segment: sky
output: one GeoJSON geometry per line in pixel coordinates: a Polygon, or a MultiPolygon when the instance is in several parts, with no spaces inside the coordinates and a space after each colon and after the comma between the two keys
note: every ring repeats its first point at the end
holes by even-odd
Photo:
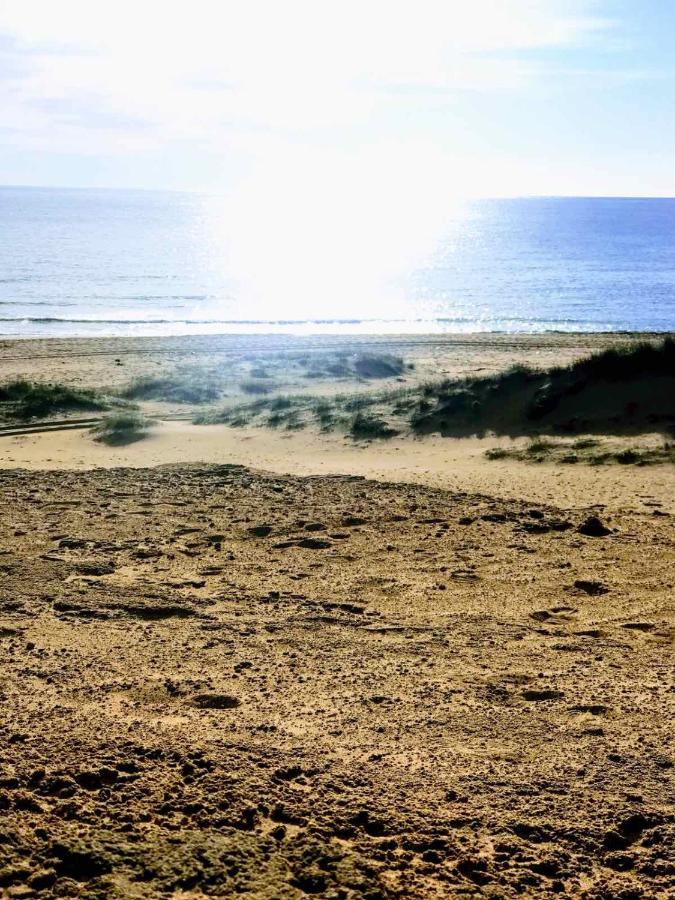
{"type": "Polygon", "coordinates": [[[413,214],[416,197],[547,195],[675,195],[675,2],[669,0],[153,0],[0,0],[0,184],[153,188],[223,192],[234,197],[274,196],[287,203],[298,192],[340,204],[348,196],[386,205],[394,193],[413,214]]]}

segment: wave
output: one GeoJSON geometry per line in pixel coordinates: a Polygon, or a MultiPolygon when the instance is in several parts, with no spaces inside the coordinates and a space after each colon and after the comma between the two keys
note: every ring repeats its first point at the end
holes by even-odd
{"type": "Polygon", "coordinates": [[[0,317],[0,322],[52,323],[106,325],[104,324],[127,325],[149,324],[156,325],[162,324],[179,325],[224,324],[240,325],[275,324],[283,325],[304,324],[360,324],[366,322],[389,321],[406,321],[406,320],[326,319],[218,319],[208,318],[202,319],[132,318],[118,319],[100,318],[77,318],[41,316],[19,316],[15,317],[0,317]]]}
{"type": "MultiPolygon", "coordinates": [[[[519,324],[517,323],[546,322],[551,320],[528,317],[432,317],[410,318],[326,318],[304,319],[226,319],[204,318],[199,319],[135,318],[79,318],[40,316],[19,316],[15,317],[0,317],[0,323],[67,324],[110,325],[276,325],[284,326],[303,325],[325,325],[410,324],[434,323],[446,325],[494,322],[519,324]]],[[[581,320],[570,319],[552,320],[564,325],[584,324],[581,320]]]]}
{"type": "Polygon", "coordinates": [[[51,301],[22,301],[0,301],[0,306],[38,307],[48,306],[46,307],[57,305],[63,307],[74,307],[80,305],[76,302],[70,303],[61,301],[57,304],[51,301]]]}

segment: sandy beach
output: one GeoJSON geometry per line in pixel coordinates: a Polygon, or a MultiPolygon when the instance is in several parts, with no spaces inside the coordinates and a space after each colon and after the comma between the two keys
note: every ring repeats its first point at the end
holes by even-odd
{"type": "Polygon", "coordinates": [[[496,372],[516,363],[542,366],[568,362],[586,353],[649,338],[647,334],[581,333],[556,332],[543,334],[511,334],[355,335],[349,336],[317,335],[298,336],[280,335],[219,335],[160,337],[52,338],[18,340],[0,339],[0,371],[4,379],[29,374],[36,378],[56,379],[60,382],[112,387],[124,385],[131,377],[173,371],[177,366],[200,365],[229,366],[235,373],[257,358],[268,360],[276,355],[300,354],[315,355],[333,351],[370,351],[401,354],[416,363],[421,377],[437,377],[496,372]]]}
{"type": "MultiPolygon", "coordinates": [[[[153,425],[145,438],[119,447],[97,443],[75,413],[38,423],[6,423],[0,437],[0,645],[3,655],[0,743],[0,896],[328,898],[574,896],[589,898],[665,898],[673,888],[675,823],[672,804],[675,465],[562,465],[557,457],[525,462],[510,453],[532,441],[524,434],[458,438],[400,433],[388,440],[354,440],[339,430],[275,429],[259,424],[194,424],[195,414],[250,401],[245,388],[252,378],[272,385],[270,395],[359,396],[373,390],[417,389],[430,380],[498,374],[514,364],[548,368],[642,336],[552,334],[336,338],[252,336],[1,341],[0,383],[19,377],[120,392],[135,379],[198,371],[223,385],[218,399],[201,404],[149,399],[139,403],[153,425]],[[324,355],[376,353],[403,358],[406,366],[388,378],[315,375],[324,355]]],[[[600,438],[621,447],[656,448],[665,436],[658,430],[600,438]]]]}
{"type": "MultiPolygon", "coordinates": [[[[486,460],[487,448],[521,446],[525,440],[491,436],[448,440],[433,434],[417,440],[407,436],[377,443],[355,443],[339,433],[323,434],[317,428],[291,431],[251,426],[233,429],[225,425],[194,425],[190,419],[205,407],[151,400],[142,404],[157,420],[157,425],[144,441],[116,448],[92,441],[86,429],[46,431],[37,426],[5,426],[18,434],[0,437],[0,458],[4,468],[49,469],[81,469],[191,463],[246,464],[257,470],[299,475],[352,474],[385,481],[409,482],[447,489],[489,494],[507,499],[527,498],[582,509],[591,503],[641,509],[645,502],[659,502],[675,514],[675,469],[671,466],[636,468],[514,464],[509,460],[486,460]]],[[[373,390],[381,384],[352,378],[308,380],[287,359],[299,355],[310,360],[335,351],[399,354],[415,367],[402,378],[384,379],[384,385],[415,385],[427,380],[494,374],[516,364],[543,367],[568,363],[588,353],[650,337],[642,335],[558,334],[538,335],[443,335],[359,337],[216,336],[165,338],[55,339],[0,342],[0,381],[20,377],[107,389],[120,389],[136,377],[160,377],[177,372],[224,370],[228,375],[223,395],[212,406],[247,401],[238,386],[256,364],[276,364],[274,388],[281,393],[314,392],[325,395],[373,390]]],[[[657,433],[641,436],[639,442],[650,446],[662,439],[657,433]]]]}
{"type": "Polygon", "coordinates": [[[543,0],[416,2],[101,2],[22,0],[0,9],[0,900],[657,900],[675,899],[675,327],[674,4],[543,0]]]}

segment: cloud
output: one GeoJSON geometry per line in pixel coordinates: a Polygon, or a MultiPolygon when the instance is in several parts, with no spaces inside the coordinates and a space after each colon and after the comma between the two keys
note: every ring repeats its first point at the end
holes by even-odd
{"type": "Polygon", "coordinates": [[[6,118],[13,117],[29,136],[41,127],[36,112],[42,110],[42,124],[54,140],[66,145],[69,128],[76,146],[88,111],[119,135],[118,151],[175,140],[202,140],[216,146],[228,140],[232,129],[299,131],[363,127],[381,103],[411,103],[414,95],[519,89],[536,77],[538,64],[526,56],[533,51],[569,46],[605,27],[604,21],[582,14],[586,4],[553,0],[458,0],[284,0],[193,0],[189,3],[143,0],[92,3],[88,0],[7,0],[0,9],[0,30],[12,53],[0,57],[0,91],[6,118]],[[63,115],[66,105],[72,104],[72,115],[63,115]]]}

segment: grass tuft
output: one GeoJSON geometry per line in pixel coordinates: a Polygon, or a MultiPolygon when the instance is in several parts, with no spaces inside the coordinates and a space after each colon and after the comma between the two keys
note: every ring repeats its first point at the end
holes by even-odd
{"type": "Polygon", "coordinates": [[[395,436],[400,432],[393,428],[380,416],[358,412],[353,419],[349,431],[350,435],[355,439],[360,440],[378,438],[390,438],[395,436]]]}
{"type": "Polygon", "coordinates": [[[122,397],[134,400],[155,400],[185,404],[201,404],[216,400],[220,395],[220,390],[215,384],[202,381],[193,375],[177,375],[170,377],[160,377],[142,376],[134,380],[119,393],[122,397]]]}
{"type": "Polygon", "coordinates": [[[120,446],[135,442],[146,437],[150,429],[150,423],[146,417],[135,411],[131,410],[111,414],[105,417],[95,426],[90,430],[95,441],[111,446],[120,446]]]}
{"type": "Polygon", "coordinates": [[[487,459],[492,460],[497,460],[507,458],[511,455],[510,451],[508,449],[500,447],[496,447],[494,448],[490,448],[485,451],[485,455],[487,459]]]}
{"type": "Polygon", "coordinates": [[[48,417],[56,413],[75,411],[97,411],[110,407],[110,400],[92,389],[75,388],[56,383],[43,383],[20,379],[0,385],[0,414],[3,418],[25,420],[48,417]]]}

